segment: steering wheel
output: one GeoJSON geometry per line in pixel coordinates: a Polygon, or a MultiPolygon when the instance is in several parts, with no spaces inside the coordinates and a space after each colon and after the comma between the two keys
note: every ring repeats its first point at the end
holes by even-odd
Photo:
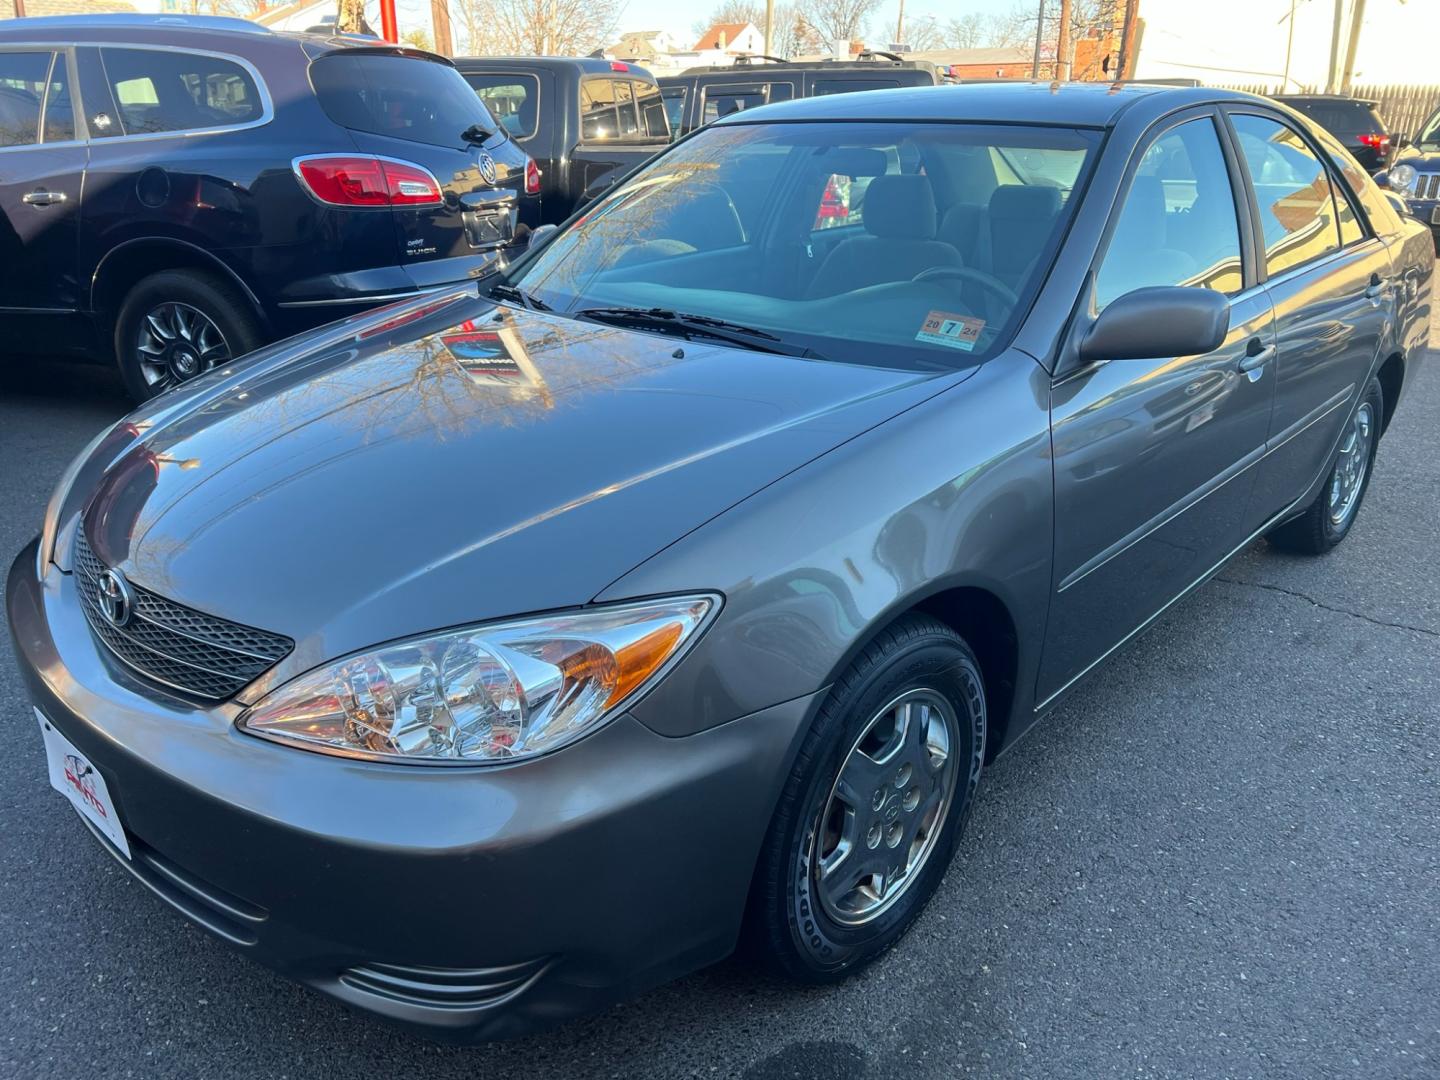
{"type": "Polygon", "coordinates": [[[957,266],[935,266],[922,271],[912,278],[912,283],[954,277],[977,285],[987,290],[1000,299],[1012,309],[1019,305],[1018,295],[1002,281],[990,274],[969,267],[957,266]]]}

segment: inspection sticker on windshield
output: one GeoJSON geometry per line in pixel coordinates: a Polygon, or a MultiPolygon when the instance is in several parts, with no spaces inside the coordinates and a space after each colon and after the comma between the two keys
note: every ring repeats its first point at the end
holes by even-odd
{"type": "Polygon", "coordinates": [[[986,321],[957,314],[933,310],[927,315],[920,331],[916,336],[916,340],[932,344],[969,351],[973,351],[986,321]]]}

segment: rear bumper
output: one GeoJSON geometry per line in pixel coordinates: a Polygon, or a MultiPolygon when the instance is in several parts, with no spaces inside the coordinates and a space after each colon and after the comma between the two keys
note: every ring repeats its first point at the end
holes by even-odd
{"type": "MultiPolygon", "coordinates": [[[[99,840],[131,873],[182,914],[255,960],[358,1008],[450,1041],[509,1037],[594,1010],[723,957],[735,944],[758,848],[812,699],[789,702],[687,738],[665,738],[626,715],[573,747],[530,763],[502,768],[434,769],[347,761],[270,744],[235,731],[236,706],[201,709],[153,690],[115,666],[83,621],[70,576],[53,567],[37,580],[33,542],[10,568],[7,609],[20,667],[35,705],[103,773],[132,847],[133,860],[99,840]]],[[[57,797],[49,812],[66,813],[57,797]]]]}

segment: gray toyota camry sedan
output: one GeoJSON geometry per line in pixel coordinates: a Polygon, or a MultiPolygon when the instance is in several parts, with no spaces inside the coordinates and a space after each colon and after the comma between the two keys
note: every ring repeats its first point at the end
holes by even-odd
{"type": "Polygon", "coordinates": [[[10,570],[7,613],[56,786],[107,852],[163,900],[243,953],[360,1009],[455,1040],[506,1036],[591,1010],[749,947],[795,980],[838,980],[880,956],[912,923],[947,871],[985,768],[1080,680],[1253,539],[1318,556],[1345,539],[1361,509],[1377,451],[1427,334],[1433,261],[1428,230],[1400,214],[1330,136],[1282,107],[1220,90],[1032,85],[882,91],[798,101],[736,114],[679,142],[498,274],[291,339],[162,396],[95,439],[59,482],[42,530],[10,570]]]}

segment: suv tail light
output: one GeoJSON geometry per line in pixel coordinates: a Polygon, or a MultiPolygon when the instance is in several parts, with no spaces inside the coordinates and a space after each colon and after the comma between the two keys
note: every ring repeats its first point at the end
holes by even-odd
{"type": "Polygon", "coordinates": [[[444,197],[437,179],[422,166],[393,159],[353,155],[330,155],[296,159],[293,169],[311,193],[322,202],[330,205],[352,207],[418,207],[442,205],[444,197]]]}
{"type": "Polygon", "coordinates": [[[524,190],[526,194],[538,194],[540,190],[541,171],[534,160],[530,159],[526,163],[524,178],[524,190]]]}
{"type": "Polygon", "coordinates": [[[1390,142],[1390,136],[1387,134],[1362,134],[1357,137],[1361,143],[1374,149],[1383,151],[1390,142]]]}

